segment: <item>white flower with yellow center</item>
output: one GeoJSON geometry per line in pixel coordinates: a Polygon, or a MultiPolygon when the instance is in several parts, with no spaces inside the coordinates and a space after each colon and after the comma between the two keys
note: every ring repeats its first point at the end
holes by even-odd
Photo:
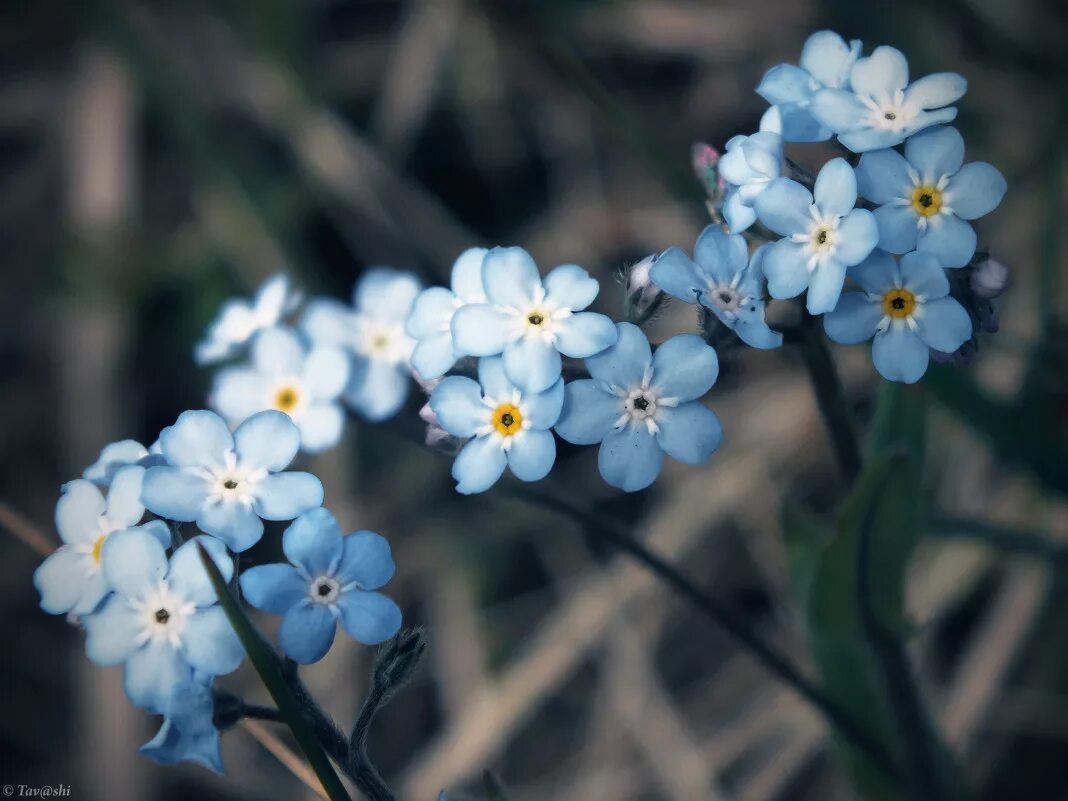
{"type": "Polygon", "coordinates": [[[300,303],[301,294],[292,290],[286,276],[280,274],[272,277],[261,286],[252,300],[232,299],[224,304],[217,318],[211,325],[204,339],[196,345],[195,358],[198,364],[214,363],[233,356],[260,331],[276,325],[300,303]]]}

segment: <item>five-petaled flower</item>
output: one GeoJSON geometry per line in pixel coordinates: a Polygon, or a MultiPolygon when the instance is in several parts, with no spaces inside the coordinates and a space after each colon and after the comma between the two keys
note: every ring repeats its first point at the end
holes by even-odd
{"type": "Polygon", "coordinates": [[[223,305],[218,316],[209,327],[204,339],[196,345],[194,354],[196,363],[203,365],[221,361],[237,354],[243,345],[249,342],[258,331],[275,325],[299,304],[301,295],[290,288],[287,277],[279,273],[268,280],[259,288],[252,302],[241,299],[231,299],[223,305]]]}
{"type": "Polygon", "coordinates": [[[485,491],[501,477],[506,466],[522,481],[535,481],[544,478],[550,471],[556,456],[555,441],[550,430],[559,418],[564,395],[563,379],[559,379],[547,389],[539,393],[523,392],[508,379],[501,357],[488,357],[480,360],[478,370],[479,382],[460,376],[446,377],[433,391],[429,403],[441,427],[454,437],[470,438],[455,460],[451,471],[459,493],[470,494],[485,491]]]}
{"type": "Polygon", "coordinates": [[[717,415],[697,400],[711,388],[718,375],[718,360],[714,349],[693,334],[678,335],[661,344],[653,354],[645,334],[631,323],[618,323],[619,336],[615,346],[585,361],[592,379],[573,380],[565,388],[564,408],[555,430],[564,439],[578,445],[600,444],[598,463],[601,475],[609,484],[629,492],[647,488],[659,474],[665,452],[680,462],[697,465],[707,460],[722,442],[723,432],[717,415]]]}
{"type": "Polygon", "coordinates": [[[259,333],[252,346],[250,366],[226,368],[216,376],[212,398],[213,405],[234,427],[257,412],[272,409],[287,414],[300,430],[300,448],[309,453],[319,452],[338,444],[344,425],[344,413],[338,400],[349,379],[350,360],[342,349],[328,345],[318,345],[308,348],[294,330],[275,326],[259,333]]]}
{"type": "Polygon", "coordinates": [[[850,271],[850,275],[865,291],[844,293],[836,309],[824,317],[825,330],[831,339],[842,344],[855,344],[874,338],[872,349],[873,363],[881,375],[888,380],[913,383],[923,376],[928,366],[930,350],[946,353],[953,353],[972,336],[972,323],[966,311],[955,299],[948,297],[949,283],[943,269],[932,255],[919,252],[907,253],[898,262],[889,254],[878,249],[870,257],[850,271]]]}
{"type": "Polygon", "coordinates": [[[160,433],[161,448],[168,465],[148,468],[145,474],[141,500],[149,510],[166,519],[185,522],[195,521],[201,530],[220,538],[234,552],[244,551],[261,539],[264,520],[289,520],[323,503],[323,488],[319,478],[304,472],[281,472],[294,460],[300,444],[300,432],[287,415],[276,411],[260,412],[247,419],[232,434],[221,417],[211,411],[186,411],[175,424],[160,433]]]}
{"type": "Polygon", "coordinates": [[[252,606],[283,617],[279,633],[280,646],[289,657],[300,663],[311,663],[323,658],[333,642],[338,620],[347,633],[359,642],[370,645],[381,643],[395,635],[401,623],[401,611],[391,599],[375,591],[388,582],[395,570],[388,541],[372,531],[360,531],[344,536],[333,514],[320,507],[302,515],[284,532],[282,545],[289,564],[276,563],[248,568],[240,577],[241,590],[252,606]]]}
{"type": "Polygon", "coordinates": [[[742,236],[725,234],[718,226],[708,226],[697,239],[693,261],[679,248],[670,248],[659,257],[653,266],[651,276],[655,284],[673,296],[688,303],[697,303],[712,311],[719,320],[752,347],[764,349],[774,348],[782,345],[782,335],[770,329],[764,319],[764,309],[762,264],[768,245],[761,246],[750,259],[747,244],[742,236]]]}
{"type": "Polygon", "coordinates": [[[879,229],[879,248],[899,255],[914,250],[932,253],[945,268],[963,267],[976,252],[976,233],[968,222],[985,215],[998,206],[1007,188],[1006,180],[997,169],[983,161],[964,164],[964,141],[956,128],[938,126],[907,139],[904,156],[890,149],[864,153],[856,169],[859,193],[880,206],[874,212],[879,229]]]}
{"type": "Polygon", "coordinates": [[[526,393],[538,393],[548,389],[560,378],[562,366],[561,355],[582,359],[604,350],[615,341],[616,333],[612,322],[606,315],[582,311],[592,303],[599,291],[598,282],[577,265],[562,265],[551,271],[543,281],[531,256],[521,247],[490,249],[482,262],[482,279],[487,297],[487,303],[464,305],[452,318],[453,341],[460,354],[481,357],[503,355],[503,365],[509,381],[526,393]]]}
{"type": "Polygon", "coordinates": [[[874,248],[878,239],[878,228],[872,213],[866,210],[854,208],[857,198],[857,183],[853,168],[842,158],[835,158],[825,164],[816,178],[813,193],[792,179],[778,178],[756,200],[755,207],[760,220],[769,228],[784,237],[771,245],[764,257],[763,266],[770,295],[778,299],[793,298],[808,289],[807,307],[810,314],[822,314],[834,308],[842,289],[847,267],[861,262],[874,248]]]}
{"type": "Polygon", "coordinates": [[[161,541],[142,531],[122,531],[108,538],[103,547],[103,571],[113,592],[97,612],[83,619],[87,634],[86,652],[92,661],[103,666],[124,664],[124,686],[129,699],[137,706],[169,717],[181,703],[195,672],[209,676],[224,675],[236,669],[245,652],[219,604],[197,549],[198,543],[206,549],[227,581],[233,573],[233,563],[221,541],[199,535],[178,548],[168,561],[161,541]]]}

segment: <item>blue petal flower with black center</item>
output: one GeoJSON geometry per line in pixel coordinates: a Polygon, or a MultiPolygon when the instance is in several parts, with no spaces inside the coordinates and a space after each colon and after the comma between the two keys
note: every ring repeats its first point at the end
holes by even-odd
{"type": "Polygon", "coordinates": [[[837,33],[825,30],[812,34],[804,44],[798,65],[780,64],[770,69],[765,75],[756,91],[781,112],[783,138],[790,142],[815,142],[829,139],[833,132],[813,117],[808,108],[813,96],[821,89],[848,89],[851,71],[860,55],[862,45],[859,40],[844,41],[837,33]]]}
{"type": "Polygon", "coordinates": [[[972,336],[972,320],[959,302],[948,296],[950,287],[943,268],[931,254],[916,252],[906,254],[898,262],[885,251],[878,250],[850,271],[850,275],[865,291],[843,293],[837,308],[824,317],[824,325],[829,339],[842,344],[855,344],[874,338],[872,348],[873,363],[880,374],[887,380],[914,383],[926,373],[931,350],[952,354],[972,336]]]}
{"type": "Polygon", "coordinates": [[[555,440],[550,430],[559,418],[564,396],[563,380],[559,379],[546,390],[538,393],[523,392],[511,382],[505,372],[503,361],[500,357],[486,357],[479,361],[479,382],[460,376],[446,377],[433,391],[429,403],[441,428],[457,438],[470,438],[453,462],[452,475],[457,482],[456,490],[464,495],[485,491],[500,479],[506,466],[522,481],[539,481],[550,472],[556,456],[555,440]]]}
{"type": "Polygon", "coordinates": [[[334,446],[340,440],[344,425],[344,414],[339,399],[349,380],[350,358],[341,348],[328,345],[317,345],[309,348],[291,328],[275,327],[259,332],[252,346],[251,365],[225,369],[216,376],[211,401],[214,406],[234,427],[257,412],[273,409],[287,414],[299,428],[301,450],[307,453],[317,453],[334,446]]]}
{"type": "Polygon", "coordinates": [[[236,355],[259,331],[277,324],[286,315],[297,307],[301,299],[300,293],[293,291],[286,276],[279,274],[267,280],[258,290],[251,302],[243,299],[233,299],[226,302],[202,341],[197,344],[194,356],[197,363],[202,365],[221,361],[236,355]]]}
{"type": "Polygon", "coordinates": [[[949,106],[965,94],[968,82],[956,73],[939,73],[930,75],[910,83],[908,65],[903,53],[892,47],[882,46],[876,48],[870,57],[859,59],[851,69],[849,88],[821,88],[811,99],[809,109],[815,119],[835,133],[842,144],[856,153],[896,146],[914,134],[930,126],[951,122],[957,116],[957,109],[949,106]]]}
{"type": "Polygon", "coordinates": [[[816,178],[813,193],[792,179],[778,178],[756,200],[755,207],[760,220],[769,228],[785,238],[773,243],[763,258],[763,267],[770,295],[777,299],[786,299],[798,296],[807,289],[807,309],[813,315],[824,313],[834,308],[841,292],[847,267],[859,263],[873,250],[878,239],[878,228],[871,212],[856,208],[857,184],[853,168],[841,157],[826,163],[816,178]]]}
{"type": "Polygon", "coordinates": [[[183,762],[194,763],[220,774],[223,770],[220,734],[214,723],[214,698],[211,684],[213,677],[200,675],[195,670],[190,680],[184,687],[178,688],[175,693],[175,701],[154,738],[137,749],[139,753],[161,765],[169,766],[183,762]]]}
{"type": "Polygon", "coordinates": [[[288,416],[278,411],[263,411],[248,418],[232,434],[221,417],[210,411],[185,411],[174,425],[160,433],[161,448],[168,464],[149,468],[145,474],[141,500],[150,511],[168,520],[196,523],[201,530],[223,540],[232,551],[241,552],[255,544],[263,534],[263,520],[289,520],[322,504],[324,489],[319,479],[307,472],[283,472],[296,456],[300,443],[300,432],[288,416]]]}
{"type": "Polygon", "coordinates": [[[652,282],[671,295],[688,303],[697,303],[712,311],[720,321],[752,347],[764,349],[779,347],[783,340],[782,335],[770,329],[764,319],[763,277],[762,264],[769,245],[763,245],[750,258],[745,238],[736,234],[729,235],[717,226],[707,226],[696,242],[693,261],[679,248],[668,248],[654,263],[650,275],[652,282]]]}
{"type": "Polygon", "coordinates": [[[727,184],[727,193],[723,207],[723,214],[733,233],[738,234],[748,229],[757,218],[753,206],[757,197],[777,178],[782,175],[783,150],[783,139],[781,135],[781,119],[777,108],[771,108],[763,115],[758,132],[748,136],[735,136],[727,142],[724,154],[718,164],[719,174],[727,184]]]}
{"type": "Polygon", "coordinates": [[[111,590],[101,567],[103,548],[110,536],[125,530],[139,531],[155,537],[163,547],[169,547],[171,538],[169,528],[161,521],[153,521],[138,527],[146,509],[140,499],[145,468],[137,465],[127,465],[116,472],[106,499],[96,485],[86,479],[78,479],[65,485],[55,511],[56,528],[64,543],[38,567],[33,576],[34,584],[41,596],[41,608],[52,614],[72,613],[85,616],[95,610],[111,590]]]}
{"type": "Polygon", "coordinates": [[[860,195],[880,205],[874,212],[879,229],[879,248],[899,255],[914,250],[933,254],[945,268],[955,268],[965,266],[975,253],[977,241],[975,232],[969,222],[987,214],[999,205],[1007,188],[1006,180],[997,169],[983,161],[964,164],[964,141],[956,128],[939,126],[924,131],[906,140],[904,156],[890,149],[864,153],[856,169],[860,195]]]}
{"type": "Polygon", "coordinates": [[[534,260],[521,247],[491,249],[482,261],[482,280],[487,296],[487,303],[469,304],[458,310],[451,320],[453,342],[458,352],[468,356],[485,357],[502,355],[504,368],[510,382],[527,394],[548,390],[561,377],[561,355],[582,359],[604,350],[615,341],[616,333],[611,320],[605,315],[583,311],[593,302],[599,291],[598,282],[577,265],[562,265],[553,270],[542,280],[534,260]]]}
{"type": "Polygon", "coordinates": [[[229,580],[234,566],[222,542],[200,535],[178,548],[168,562],[163,545],[154,537],[142,531],[124,531],[110,536],[103,546],[103,572],[113,593],[96,613],[83,618],[87,634],[87,654],[94,663],[104,666],[124,664],[124,687],[133,704],[157,714],[169,715],[191,682],[195,671],[212,676],[228,674],[238,667],[245,652],[218,601],[197,549],[198,543],[206,549],[225,579],[229,580]]]}
{"type": "Polygon", "coordinates": [[[290,564],[277,563],[248,568],[240,577],[241,589],[251,606],[283,617],[279,633],[280,646],[289,657],[300,663],[314,663],[326,654],[334,640],[337,623],[354,639],[368,645],[378,644],[393,637],[401,625],[401,611],[391,599],[375,591],[389,581],[395,569],[388,542],[376,533],[363,530],[344,536],[333,514],[321,507],[301,515],[283,534],[283,550],[290,564]]]}
{"type": "Polygon", "coordinates": [[[416,299],[406,325],[406,332],[418,342],[411,356],[411,366],[424,381],[435,380],[448,372],[462,355],[455,347],[451,327],[453,317],[457,310],[468,304],[487,302],[482,282],[482,262],[487,252],[485,248],[471,248],[462,253],[453,265],[450,284],[451,288],[433,287],[423,290],[416,299]]]}
{"type": "Polygon", "coordinates": [[[565,386],[563,410],[555,431],[566,441],[580,445],[600,444],[598,464],[602,477],[611,485],[631,493],[648,487],[660,473],[664,452],[686,465],[706,462],[723,441],[723,430],[717,415],[698,401],[718,378],[718,361],[715,350],[694,334],[682,334],[665,341],[653,354],[645,334],[636,325],[619,322],[617,344],[585,362],[592,378],[573,381],[565,386]]]}

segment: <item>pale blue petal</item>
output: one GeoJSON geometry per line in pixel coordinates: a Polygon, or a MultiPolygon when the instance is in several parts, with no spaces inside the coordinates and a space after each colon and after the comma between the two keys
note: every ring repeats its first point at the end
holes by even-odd
{"type": "Polygon", "coordinates": [[[544,287],[546,291],[546,301],[556,308],[566,308],[576,311],[581,311],[589,306],[595,299],[599,291],[599,283],[587,271],[576,265],[569,264],[556,267],[544,278],[544,287]]]}
{"type": "Polygon", "coordinates": [[[143,480],[141,500],[150,511],[164,518],[187,523],[196,519],[208,496],[210,486],[209,479],[197,471],[165,466],[158,466],[147,469],[143,480]]]}
{"type": "Polygon", "coordinates": [[[275,326],[261,331],[256,335],[252,346],[251,361],[258,370],[269,375],[278,376],[289,376],[299,372],[305,355],[305,347],[294,331],[285,327],[275,326]]]}
{"type": "Polygon", "coordinates": [[[857,178],[853,169],[845,159],[838,157],[827,162],[821,169],[816,178],[813,195],[816,206],[825,214],[847,215],[854,207],[857,199],[857,178]]]}
{"type": "Polygon", "coordinates": [[[218,602],[218,597],[211,583],[200,556],[198,545],[208,552],[225,581],[230,582],[234,569],[233,559],[229,555],[222,541],[209,536],[197,536],[178,547],[171,558],[167,582],[183,597],[201,607],[210,605],[218,602]]]}
{"type": "Polygon", "coordinates": [[[840,89],[822,89],[815,94],[810,102],[809,110],[818,121],[836,133],[855,130],[869,117],[870,111],[854,93],[840,89]]]}
{"type": "Polygon", "coordinates": [[[310,404],[297,422],[301,440],[301,451],[311,454],[318,453],[333,447],[340,441],[344,426],[345,416],[339,404],[335,403],[317,403],[310,404]]]}
{"type": "Polygon", "coordinates": [[[351,591],[343,593],[338,602],[341,614],[340,621],[343,628],[354,639],[366,645],[376,645],[392,638],[400,628],[402,618],[401,611],[394,601],[383,595],[373,592],[351,591]]]}
{"type": "Polygon", "coordinates": [[[499,357],[481,358],[478,363],[478,380],[486,397],[498,401],[510,398],[516,387],[508,378],[504,368],[503,359],[499,357]]]}
{"type": "Polygon", "coordinates": [[[451,474],[457,482],[456,491],[462,494],[472,494],[482,492],[492,486],[501,476],[507,463],[507,456],[498,443],[488,436],[481,436],[473,439],[464,446],[453,463],[451,474]]]}
{"type": "Polygon", "coordinates": [[[68,544],[93,543],[100,534],[100,518],[105,512],[107,507],[105,498],[95,484],[85,479],[76,479],[66,484],[55,509],[55,525],[62,540],[68,544]]]}
{"type": "Polygon", "coordinates": [[[748,247],[744,238],[738,234],[727,235],[720,226],[708,225],[697,238],[694,250],[694,260],[705,273],[712,276],[717,283],[729,283],[735,275],[746,267],[749,257],[748,247]]]}
{"type": "Polygon", "coordinates": [[[697,303],[697,293],[703,292],[706,285],[704,274],[690,258],[680,248],[672,247],[660,254],[650,270],[650,280],[667,294],[689,303],[697,303]]]}
{"type": "Polygon", "coordinates": [[[486,255],[482,264],[482,277],[487,296],[492,304],[520,308],[530,304],[542,283],[536,264],[527,251],[518,247],[498,248],[491,249],[486,255]]]}
{"type": "Polygon", "coordinates": [[[87,587],[93,565],[91,556],[73,550],[67,546],[62,546],[45,560],[33,573],[33,583],[41,597],[40,605],[43,610],[51,614],[64,614],[72,610],[81,599],[87,587]]]}
{"type": "Polygon", "coordinates": [[[530,393],[522,396],[521,405],[525,416],[525,420],[529,422],[531,428],[537,430],[546,430],[555,425],[560,416],[563,404],[565,391],[564,380],[560,379],[548,389],[540,393],[530,393]]]}
{"type": "Polygon", "coordinates": [[[954,127],[938,126],[923,131],[909,138],[905,145],[905,157],[918,174],[922,182],[936,183],[942,176],[955,174],[962,166],[964,155],[964,142],[962,136],[954,127]]]}
{"type": "Polygon", "coordinates": [[[955,102],[963,96],[967,89],[967,82],[961,75],[954,73],[936,73],[916,80],[909,85],[905,92],[906,102],[912,103],[924,109],[934,109],[949,105],[955,102]]]}
{"type": "Polygon", "coordinates": [[[846,266],[836,258],[824,259],[813,273],[811,279],[806,300],[806,306],[810,314],[817,315],[832,311],[837,304],[842,291],[846,272],[846,266]]]}
{"type": "Polygon", "coordinates": [[[320,507],[301,514],[284,532],[282,541],[283,549],[287,559],[294,565],[301,568],[311,576],[328,575],[333,574],[342,555],[342,531],[334,515],[326,509],[320,507]]]}
{"type": "Polygon", "coordinates": [[[754,203],[757,216],[764,225],[782,236],[787,236],[807,230],[811,222],[810,210],[813,200],[811,193],[802,185],[788,178],[778,178],[769,185],[754,203]]]}
{"type": "Polygon", "coordinates": [[[374,590],[386,584],[392,577],[396,569],[389,543],[385,538],[374,532],[362,530],[350,534],[342,538],[343,552],[335,578],[344,586],[355,582],[361,590],[374,590]]]}
{"type": "Polygon", "coordinates": [[[551,432],[546,430],[528,430],[514,437],[510,448],[507,453],[508,464],[514,476],[524,481],[537,481],[548,475],[554,463],[556,454],[555,440],[551,432]]]}
{"type": "MultiPolygon", "coordinates": [[[[599,353],[614,344],[618,336],[614,323],[606,315],[590,312],[579,312],[556,323],[556,349],[565,356],[576,358],[586,358],[599,353]]],[[[506,368],[508,366],[506,349],[506,368]]]]}
{"type": "Polygon", "coordinates": [[[441,287],[432,287],[422,291],[416,299],[411,314],[408,318],[405,327],[408,334],[414,338],[421,339],[440,333],[443,328],[447,328],[457,307],[456,298],[452,291],[441,287]]]}
{"type": "Polygon", "coordinates": [[[899,263],[899,269],[904,287],[928,301],[946,296],[950,289],[949,282],[944,270],[936,258],[928,253],[914,252],[904,255],[899,263]]]}
{"type": "Polygon", "coordinates": [[[884,149],[864,153],[860,159],[856,172],[859,193],[867,199],[877,204],[887,204],[896,199],[909,197],[911,189],[911,182],[908,175],[909,164],[901,154],[894,150],[884,149]]]}
{"type": "Polygon", "coordinates": [[[490,409],[483,403],[481,389],[478,383],[467,377],[451,376],[446,378],[433,390],[429,402],[442,428],[454,436],[464,438],[473,436],[478,429],[487,424],[490,409]]]}
{"type": "Polygon", "coordinates": [[[165,549],[171,548],[172,540],[171,531],[166,523],[162,520],[157,519],[148,522],[143,525],[137,527],[138,530],[148,534],[156,538],[165,549]]]}
{"type": "Polygon", "coordinates": [[[350,358],[341,348],[329,346],[319,346],[311,349],[304,361],[301,371],[302,384],[315,400],[324,401],[333,401],[340,396],[347,384],[350,376],[350,358]]]}
{"type": "Polygon", "coordinates": [[[169,644],[152,641],[132,653],[125,663],[124,686],[127,696],[135,706],[156,714],[161,714],[170,707],[177,693],[191,678],[191,668],[179,652],[169,644]]]}
{"type": "Polygon", "coordinates": [[[663,460],[663,452],[656,439],[644,425],[638,426],[627,425],[623,429],[609,433],[604,439],[599,449],[598,458],[599,470],[606,483],[628,492],[634,492],[648,487],[659,474],[663,460]]]}
{"type": "Polygon", "coordinates": [[[871,301],[864,292],[848,292],[842,294],[836,307],[825,315],[823,319],[825,331],[831,340],[840,344],[852,345],[869,340],[875,335],[877,327],[884,315],[880,301],[871,301]]]}
{"type": "Polygon", "coordinates": [[[562,366],[560,354],[554,347],[539,336],[525,336],[508,344],[504,350],[503,361],[505,372],[511,382],[524,392],[540,392],[550,387],[560,377],[562,366]]]}
{"type": "Polygon", "coordinates": [[[430,381],[441,377],[451,369],[457,360],[457,356],[450,329],[442,332],[428,336],[419,341],[413,351],[411,358],[412,367],[424,381],[430,381]]]}
{"type": "Polygon", "coordinates": [[[870,211],[863,209],[855,209],[850,212],[839,222],[838,233],[838,242],[835,258],[847,266],[859,263],[870,254],[878,242],[880,234],[876,219],[870,211]]]}
{"type": "Polygon", "coordinates": [[[301,664],[308,664],[319,661],[329,650],[336,632],[336,618],[327,606],[309,600],[292,607],[285,613],[279,631],[279,642],[284,652],[291,658],[301,664]]]}
{"type": "Polygon", "coordinates": [[[211,501],[203,506],[196,520],[197,526],[206,533],[219,538],[234,552],[242,552],[258,542],[263,533],[263,524],[254,508],[238,501],[211,501]]]}
{"type": "Polygon", "coordinates": [[[301,318],[300,329],[313,343],[338,346],[351,346],[355,336],[355,322],[356,316],[352,309],[339,301],[331,299],[318,299],[308,304],[301,318]]]}
{"type": "Polygon", "coordinates": [[[763,270],[766,278],[769,295],[777,299],[788,299],[800,295],[809,284],[810,276],[807,266],[808,259],[802,244],[783,239],[771,245],[763,262],[763,270]]]}
{"type": "Polygon", "coordinates": [[[451,274],[451,279],[450,283],[453,293],[466,303],[481,302],[485,299],[485,293],[482,281],[482,264],[488,249],[475,247],[464,251],[454,263],[451,274]]]}
{"type": "Polygon", "coordinates": [[[783,139],[788,142],[804,143],[826,141],[832,134],[831,130],[823,125],[811,114],[807,107],[789,106],[776,106],[780,111],[782,122],[783,139]]]}
{"type": "Polygon", "coordinates": [[[929,348],[906,325],[892,324],[887,330],[876,335],[873,342],[872,353],[873,363],[880,374],[888,380],[913,383],[923,376],[927,368],[929,357],[929,348]]]}
{"type": "Polygon", "coordinates": [[[883,250],[876,249],[864,260],[848,269],[848,274],[866,291],[881,295],[894,286],[896,275],[896,263],[892,256],[883,250]]]}
{"type": "Polygon", "coordinates": [[[953,298],[943,297],[922,304],[922,314],[915,317],[919,338],[929,347],[940,352],[951,353],[955,351],[971,338],[973,329],[971,319],[963,307],[953,298]]]}
{"type": "Polygon", "coordinates": [[[881,206],[873,212],[879,234],[878,247],[886,251],[897,254],[903,254],[915,249],[919,233],[918,222],[919,217],[910,205],[889,204],[881,206]]]}
{"type": "Polygon", "coordinates": [[[689,402],[674,408],[664,408],[658,413],[657,420],[659,428],[656,438],[659,445],[669,456],[683,463],[693,465],[705,463],[723,442],[723,430],[721,422],[714,412],[698,402],[689,402]]]}
{"type": "Polygon", "coordinates": [[[408,397],[411,380],[406,366],[378,359],[359,359],[355,365],[351,379],[345,393],[345,401],[355,413],[372,422],[377,422],[390,418],[400,411],[408,397]]]}
{"type": "Polygon", "coordinates": [[[963,166],[950,181],[942,200],[951,207],[955,215],[965,220],[973,220],[983,216],[992,211],[999,205],[1007,189],[1007,183],[1001,172],[991,165],[984,162],[974,162],[963,166]]]}
{"type": "Polygon", "coordinates": [[[458,310],[452,318],[451,329],[454,345],[459,354],[483,357],[501,353],[511,337],[514,327],[514,318],[497,307],[486,304],[469,304],[458,310]]]}
{"type": "Polygon", "coordinates": [[[155,537],[141,530],[131,529],[110,535],[104,542],[101,555],[101,566],[109,585],[121,596],[136,599],[142,598],[157,585],[167,572],[167,560],[163,546],[155,537]]]}
{"type": "Polygon", "coordinates": [[[101,451],[96,461],[85,470],[82,477],[102,487],[107,487],[111,482],[115,472],[122,466],[138,463],[142,459],[148,456],[148,452],[141,443],[131,439],[127,439],[108,444],[101,451]]]}
{"type": "Polygon", "coordinates": [[[86,648],[87,656],[93,663],[103,666],[111,666],[125,662],[140,645],[138,638],[141,631],[142,621],[140,615],[128,605],[125,599],[116,595],[111,595],[96,612],[81,619],[87,633],[86,648]]]}
{"type": "Polygon", "coordinates": [[[839,34],[825,30],[810,35],[804,44],[799,61],[800,66],[821,84],[828,87],[839,87],[845,84],[861,50],[861,44],[857,39],[847,44],[839,34]]]}
{"type": "Polygon", "coordinates": [[[228,427],[221,417],[213,412],[201,410],[183,412],[174,425],[164,429],[161,433],[160,440],[162,452],[169,464],[178,467],[193,466],[219,467],[223,465],[225,454],[234,447],[233,438],[228,427]]]}
{"type": "Polygon", "coordinates": [[[246,652],[221,606],[213,606],[199,611],[187,620],[181,638],[181,649],[186,660],[195,669],[211,675],[225,675],[234,671],[240,664],[246,652]]]}
{"type": "Polygon", "coordinates": [[[652,354],[647,337],[638,326],[628,323],[617,323],[618,341],[609,349],[586,360],[586,365],[591,377],[611,386],[626,388],[640,385],[646,369],[652,365],[652,354]]]}
{"type": "Polygon", "coordinates": [[[271,407],[272,390],[274,386],[273,380],[265,374],[255,369],[240,367],[223,369],[216,374],[211,394],[211,406],[228,420],[239,423],[256,413],[271,407]]]}
{"type": "Polygon", "coordinates": [[[861,153],[894,147],[903,141],[915,130],[919,130],[925,126],[917,125],[913,128],[899,131],[890,129],[867,127],[839,134],[840,143],[854,153],[861,153]]]}
{"type": "Polygon", "coordinates": [[[367,270],[359,280],[354,291],[354,305],[359,312],[377,320],[403,323],[409,314],[415,299],[421,289],[421,282],[413,273],[394,270],[390,268],[378,267],[367,270]]]}
{"type": "Polygon", "coordinates": [[[308,584],[290,564],[274,563],[246,568],[240,575],[240,587],[246,601],[255,608],[277,615],[282,615],[308,595],[308,584]]]}
{"type": "Polygon", "coordinates": [[[927,229],[919,234],[916,251],[930,253],[938,259],[943,267],[956,268],[964,266],[975,253],[977,241],[975,232],[971,225],[952,214],[940,214],[930,218],[927,229]]]}
{"type": "Polygon", "coordinates": [[[871,97],[892,96],[894,92],[905,88],[908,83],[908,64],[903,54],[895,48],[887,46],[878,46],[869,57],[858,59],[851,72],[851,86],[855,93],[871,97]]]}
{"type": "Polygon", "coordinates": [[[235,448],[240,466],[251,469],[265,469],[272,472],[282,470],[290,464],[295,457],[300,447],[300,433],[290,417],[284,413],[273,410],[268,410],[256,414],[241,424],[234,433],[235,448]]]}
{"type": "Polygon", "coordinates": [[[812,93],[812,78],[803,68],[790,64],[780,64],[766,71],[766,73],[755,91],[772,105],[804,103],[808,101],[812,93]]]}
{"type": "Polygon", "coordinates": [[[732,328],[742,341],[751,347],[759,349],[773,349],[781,346],[783,342],[783,335],[771,329],[764,320],[765,310],[763,301],[750,300],[750,306],[740,309],[732,328]]]}
{"type": "Polygon", "coordinates": [[[653,356],[652,384],[659,389],[663,397],[675,398],[682,402],[691,401],[704,395],[714,384],[718,376],[718,360],[715,350],[698,335],[690,334],[680,334],[669,339],[657,348],[653,356]]]}
{"type": "Polygon", "coordinates": [[[624,412],[622,398],[604,391],[602,382],[589,379],[580,379],[567,384],[564,390],[564,401],[560,418],[555,427],[556,432],[566,441],[579,445],[588,445],[601,442],[624,412]]]}
{"type": "Polygon", "coordinates": [[[286,472],[267,475],[259,485],[253,505],[258,515],[266,520],[287,520],[295,518],[299,515],[322,504],[324,494],[322,482],[314,475],[304,472],[286,472]]]}
{"type": "Polygon", "coordinates": [[[750,206],[745,205],[739,191],[733,191],[728,193],[723,209],[723,214],[733,234],[739,234],[751,227],[756,220],[756,211],[750,206]]]}

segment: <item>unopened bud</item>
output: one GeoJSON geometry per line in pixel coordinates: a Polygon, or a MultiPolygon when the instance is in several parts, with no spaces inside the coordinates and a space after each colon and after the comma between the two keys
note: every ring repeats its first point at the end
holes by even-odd
{"type": "Polygon", "coordinates": [[[987,258],[973,266],[970,277],[970,286],[972,291],[977,297],[988,300],[996,298],[1004,292],[1008,282],[1009,270],[1005,265],[991,258],[987,258]]]}
{"type": "Polygon", "coordinates": [[[636,263],[627,271],[625,281],[625,307],[626,316],[629,320],[637,322],[644,322],[654,313],[663,299],[663,291],[652,282],[651,275],[651,269],[659,257],[659,254],[653,254],[636,263]]]}
{"type": "Polygon", "coordinates": [[[418,414],[420,419],[429,426],[436,427],[440,427],[440,423],[436,414],[432,408],[430,403],[426,402],[420,409],[418,414]]]}
{"type": "Polygon", "coordinates": [[[694,173],[711,201],[719,203],[725,192],[725,182],[719,174],[718,165],[720,158],[720,152],[706,143],[695,143],[691,149],[691,161],[694,173]]]}

